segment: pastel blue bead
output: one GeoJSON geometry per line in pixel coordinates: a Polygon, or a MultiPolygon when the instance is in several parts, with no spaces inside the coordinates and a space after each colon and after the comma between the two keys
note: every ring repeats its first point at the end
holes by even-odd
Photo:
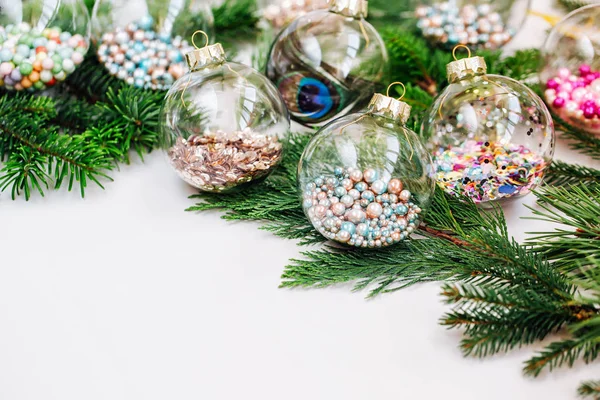
{"type": "Polygon", "coordinates": [[[46,46],[47,42],[48,43],[47,39],[42,37],[43,38],[37,38],[33,40],[33,47],[36,48],[42,46],[46,46]]]}
{"type": "Polygon", "coordinates": [[[402,205],[398,205],[396,209],[396,213],[401,216],[405,215],[408,211],[408,208],[406,206],[402,205]]]}
{"type": "Polygon", "coordinates": [[[166,43],[170,43],[171,41],[171,39],[169,35],[164,33],[160,33],[158,37],[162,42],[166,43]]]}
{"type": "Polygon", "coordinates": [[[363,191],[362,195],[361,193],[361,198],[365,199],[369,201],[373,201],[375,198],[374,194],[370,191],[363,191]]]}
{"type": "Polygon", "coordinates": [[[17,54],[19,54],[25,57],[29,56],[31,52],[31,51],[30,47],[24,44],[21,44],[17,46],[16,50],[17,54]]]}
{"type": "Polygon", "coordinates": [[[139,67],[147,71],[152,67],[152,63],[149,59],[145,59],[140,62],[139,67]]]}
{"type": "Polygon", "coordinates": [[[9,49],[3,48],[5,49],[0,50],[0,60],[4,62],[8,62],[8,61],[12,60],[13,55],[11,51],[9,49]]]}
{"type": "Polygon", "coordinates": [[[354,188],[360,192],[362,192],[366,190],[367,188],[367,184],[364,182],[359,182],[355,184],[354,188]]]}
{"type": "Polygon", "coordinates": [[[337,197],[341,197],[347,194],[347,192],[345,188],[341,186],[337,186],[339,187],[336,187],[334,192],[337,197]]]}
{"type": "MultiPolygon", "coordinates": [[[[168,54],[168,56],[171,60],[173,62],[181,62],[183,61],[183,57],[180,51],[174,50],[170,50],[168,54]]],[[[341,171],[339,174],[334,172],[337,175],[341,175],[341,171]]]]}
{"type": "Polygon", "coordinates": [[[343,174],[343,168],[340,167],[336,167],[334,170],[334,174],[339,176],[343,174]]]}
{"type": "Polygon", "coordinates": [[[59,54],[62,59],[70,59],[73,53],[73,50],[70,48],[64,48],[59,51],[59,54]]]}
{"type": "Polygon", "coordinates": [[[71,38],[71,33],[67,31],[64,31],[59,35],[61,42],[64,42],[71,38]]]}
{"type": "Polygon", "coordinates": [[[135,79],[134,82],[134,86],[138,88],[143,88],[145,84],[144,80],[142,79],[135,79]]]}
{"type": "Polygon", "coordinates": [[[136,42],[133,46],[132,49],[135,51],[133,52],[139,53],[143,52],[145,50],[145,46],[140,42],[136,42]]]}
{"type": "Polygon", "coordinates": [[[356,231],[356,226],[352,223],[347,221],[343,223],[342,222],[341,229],[348,232],[352,234],[356,231]]]}
{"type": "Polygon", "coordinates": [[[149,30],[152,28],[153,22],[154,22],[152,17],[148,15],[139,20],[138,23],[139,27],[144,30],[149,30]]]}

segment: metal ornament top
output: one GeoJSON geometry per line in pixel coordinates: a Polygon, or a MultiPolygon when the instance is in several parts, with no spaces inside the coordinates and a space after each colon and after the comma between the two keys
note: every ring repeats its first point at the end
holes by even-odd
{"type": "Polygon", "coordinates": [[[377,115],[381,115],[394,120],[402,124],[406,123],[410,116],[411,106],[406,103],[391,97],[377,93],[372,98],[367,109],[377,115]]]}
{"type": "Polygon", "coordinates": [[[190,70],[196,70],[204,67],[208,65],[218,63],[222,63],[226,61],[225,52],[221,44],[217,42],[217,44],[206,46],[202,48],[198,48],[186,54],[185,57],[190,70]]]}
{"type": "Polygon", "coordinates": [[[185,54],[186,61],[190,70],[193,71],[204,67],[211,64],[218,64],[226,61],[225,51],[220,43],[217,43],[213,45],[209,45],[209,37],[204,31],[198,30],[192,35],[191,42],[195,49],[190,52],[185,54]],[[205,45],[201,48],[197,46],[194,40],[197,33],[203,34],[206,40],[205,45]]]}
{"type": "Polygon", "coordinates": [[[350,17],[355,18],[366,18],[368,14],[368,0],[330,0],[330,11],[350,17]]]}
{"type": "Polygon", "coordinates": [[[448,81],[451,83],[470,75],[479,75],[487,73],[487,66],[484,58],[476,56],[471,58],[471,52],[469,48],[463,45],[458,45],[453,50],[452,54],[455,60],[447,64],[446,68],[448,81]],[[462,47],[468,50],[468,57],[458,60],[455,54],[457,49],[462,47]]]}

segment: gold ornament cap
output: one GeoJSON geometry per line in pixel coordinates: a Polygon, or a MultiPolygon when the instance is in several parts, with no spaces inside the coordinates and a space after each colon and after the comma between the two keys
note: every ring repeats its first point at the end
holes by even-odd
{"type": "Polygon", "coordinates": [[[349,17],[356,18],[366,18],[368,15],[368,0],[330,0],[330,6],[329,10],[335,13],[341,14],[349,17]]]}
{"type": "Polygon", "coordinates": [[[395,84],[401,84],[405,90],[403,83],[395,82],[388,87],[387,94],[385,95],[377,93],[373,96],[368,106],[368,110],[376,115],[380,115],[398,122],[405,124],[409,119],[411,111],[411,106],[400,100],[404,97],[404,93],[398,100],[389,96],[389,89],[395,84]]]}
{"type": "Polygon", "coordinates": [[[485,74],[487,71],[487,66],[484,58],[476,56],[471,58],[471,52],[469,48],[463,45],[458,45],[453,50],[452,54],[455,60],[446,65],[448,81],[451,83],[462,79],[468,76],[485,74]],[[457,49],[462,47],[467,49],[469,57],[458,60],[455,54],[457,49]]]}
{"type": "Polygon", "coordinates": [[[206,33],[202,31],[196,31],[192,37],[191,41],[195,48],[194,50],[185,54],[186,61],[191,71],[199,69],[211,64],[215,64],[222,63],[226,61],[225,51],[220,43],[217,43],[213,45],[209,45],[209,39],[206,33]],[[195,44],[194,39],[195,35],[199,33],[205,35],[206,41],[204,47],[200,48],[195,44]]]}

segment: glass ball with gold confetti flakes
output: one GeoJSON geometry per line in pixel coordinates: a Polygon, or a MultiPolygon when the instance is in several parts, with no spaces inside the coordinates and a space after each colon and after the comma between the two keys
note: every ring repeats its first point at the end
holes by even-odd
{"type": "Polygon", "coordinates": [[[190,71],[175,82],[166,95],[160,115],[160,136],[161,146],[167,154],[168,161],[185,182],[203,191],[212,192],[225,192],[240,188],[267,177],[281,161],[283,153],[282,140],[289,131],[289,114],[277,89],[266,77],[250,67],[226,60],[222,45],[217,43],[196,49],[185,55],[190,71]]]}

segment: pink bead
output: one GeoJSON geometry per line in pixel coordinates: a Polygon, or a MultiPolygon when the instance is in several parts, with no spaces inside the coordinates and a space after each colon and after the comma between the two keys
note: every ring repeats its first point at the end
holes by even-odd
{"type": "Polygon", "coordinates": [[[7,62],[4,62],[0,64],[0,75],[8,75],[12,72],[13,68],[12,64],[7,62]]]}
{"type": "Polygon", "coordinates": [[[582,88],[576,88],[571,94],[572,101],[573,100],[577,102],[581,102],[582,101],[584,96],[587,92],[586,89],[582,88]]]}
{"type": "Polygon", "coordinates": [[[573,87],[571,83],[569,82],[567,82],[560,85],[559,90],[561,92],[567,92],[569,93],[573,91],[573,87]]]}
{"type": "Polygon", "coordinates": [[[594,101],[596,99],[596,95],[594,93],[586,91],[586,92],[583,97],[583,101],[584,100],[594,101]]]}
{"type": "Polygon", "coordinates": [[[51,70],[54,66],[54,61],[51,59],[53,58],[48,57],[42,61],[42,67],[46,70],[51,70]]]}
{"type": "Polygon", "coordinates": [[[77,51],[76,51],[72,54],[71,58],[73,62],[77,65],[81,64],[81,63],[83,60],[83,55],[77,51]]]}
{"type": "Polygon", "coordinates": [[[584,76],[590,73],[591,69],[591,67],[587,64],[582,64],[579,68],[579,72],[581,76],[584,76]]]}
{"type": "Polygon", "coordinates": [[[596,79],[594,75],[595,74],[590,73],[584,77],[584,82],[587,84],[591,83],[592,81],[596,79]]]}
{"type": "Polygon", "coordinates": [[[546,85],[548,89],[555,89],[555,90],[559,87],[559,83],[554,79],[550,79],[547,83],[546,85]]]}
{"type": "Polygon", "coordinates": [[[595,107],[587,107],[583,109],[583,114],[586,119],[593,119],[596,114],[596,110],[597,111],[595,107]]]}
{"type": "Polygon", "coordinates": [[[559,97],[558,97],[554,100],[553,105],[553,106],[557,108],[563,108],[566,102],[565,98],[559,97]]]}
{"type": "Polygon", "coordinates": [[[558,71],[558,75],[561,79],[565,80],[568,79],[571,74],[568,68],[560,68],[558,71]]]}
{"type": "Polygon", "coordinates": [[[570,99],[570,94],[571,93],[562,91],[557,94],[557,97],[561,97],[565,99],[566,101],[566,99],[570,99]]]}
{"type": "Polygon", "coordinates": [[[578,81],[573,82],[573,84],[572,84],[574,89],[580,88],[585,86],[585,82],[581,80],[576,80],[578,81]]]}

